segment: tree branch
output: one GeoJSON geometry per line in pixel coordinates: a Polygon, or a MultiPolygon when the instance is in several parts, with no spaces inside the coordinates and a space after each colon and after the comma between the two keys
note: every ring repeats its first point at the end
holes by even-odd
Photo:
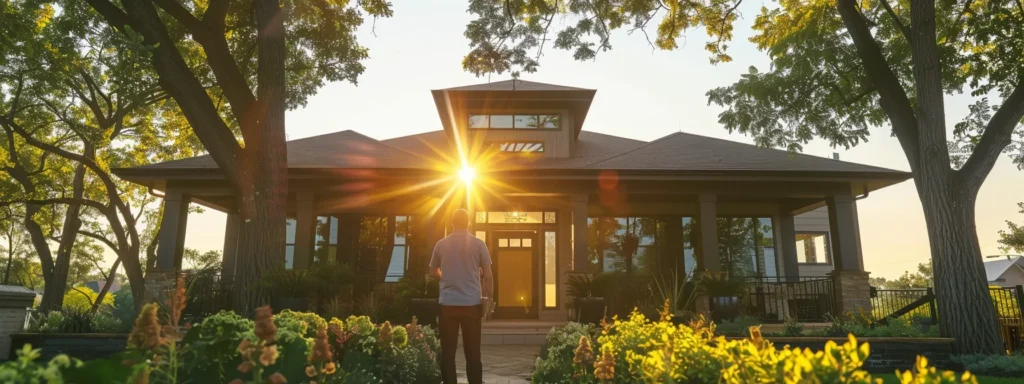
{"type": "Polygon", "coordinates": [[[127,33],[126,27],[130,27],[133,29],[137,29],[136,23],[123,11],[108,0],[85,0],[90,6],[106,19],[109,25],[110,25],[122,33],[127,33]]]}
{"type": "Polygon", "coordinates": [[[120,254],[120,249],[111,241],[104,236],[97,234],[93,232],[79,229],[78,233],[97,240],[107,245],[110,249],[116,253],[120,254]]]}
{"type": "Polygon", "coordinates": [[[1000,154],[1011,141],[1011,137],[1014,130],[1024,117],[1024,81],[1022,81],[1006,99],[986,125],[985,129],[974,150],[961,169],[957,171],[961,180],[971,187],[978,188],[991,170],[1000,154]]]}
{"type": "Polygon", "coordinates": [[[894,23],[898,26],[898,28],[903,36],[909,43],[911,40],[911,34],[910,30],[900,19],[888,3],[888,0],[880,0],[881,4],[894,23]]]}
{"type": "Polygon", "coordinates": [[[898,78],[893,72],[879,46],[872,35],[865,19],[858,9],[857,0],[838,0],[837,7],[843,21],[856,47],[869,81],[879,91],[880,105],[889,118],[894,133],[897,137],[906,156],[912,172],[916,173],[919,168],[919,152],[917,119],[909,99],[898,78]]]}

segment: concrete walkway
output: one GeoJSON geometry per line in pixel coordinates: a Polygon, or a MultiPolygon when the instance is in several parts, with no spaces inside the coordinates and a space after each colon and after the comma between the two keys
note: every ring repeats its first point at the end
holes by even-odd
{"type": "MultiPolygon", "coordinates": [[[[483,369],[483,381],[487,384],[513,384],[528,383],[533,370],[536,358],[540,350],[540,346],[536,345],[482,345],[481,353],[483,369]]],[[[459,383],[468,383],[465,371],[465,360],[461,345],[456,355],[456,361],[459,383]]]]}

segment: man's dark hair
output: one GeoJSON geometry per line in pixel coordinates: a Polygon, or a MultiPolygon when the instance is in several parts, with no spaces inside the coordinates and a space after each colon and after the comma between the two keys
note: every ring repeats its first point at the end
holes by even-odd
{"type": "Polygon", "coordinates": [[[464,229],[468,229],[470,220],[470,217],[468,211],[464,209],[458,209],[453,213],[452,220],[453,229],[457,230],[464,229]]]}

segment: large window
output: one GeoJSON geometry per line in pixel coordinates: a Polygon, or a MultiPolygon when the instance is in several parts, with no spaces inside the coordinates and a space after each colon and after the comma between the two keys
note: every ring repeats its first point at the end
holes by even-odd
{"type": "Polygon", "coordinates": [[[796,250],[798,263],[807,264],[831,264],[828,233],[826,232],[796,232],[796,250]]]}
{"type": "Polygon", "coordinates": [[[339,231],[339,219],[335,216],[318,216],[315,229],[314,258],[314,262],[322,260],[328,260],[333,261],[337,260],[338,241],[339,231]]]}
{"type": "Polygon", "coordinates": [[[732,218],[720,218],[718,220],[718,231],[719,253],[721,264],[732,276],[777,276],[775,257],[773,231],[771,218],[762,217],[732,218]]]}
{"type": "Polygon", "coordinates": [[[588,250],[593,269],[604,272],[620,271],[641,274],[650,274],[656,271],[658,264],[658,241],[660,225],[658,219],[645,217],[600,217],[596,218],[588,218],[588,237],[589,243],[588,250]]]}
{"type": "Polygon", "coordinates": [[[286,220],[285,265],[285,269],[292,269],[294,266],[295,250],[296,228],[297,222],[294,217],[287,217],[286,220]]]}
{"type": "Polygon", "coordinates": [[[560,115],[554,114],[529,114],[499,115],[470,115],[468,121],[468,127],[474,129],[560,129],[560,115]]]}
{"type": "Polygon", "coordinates": [[[397,282],[404,276],[409,267],[412,253],[417,249],[415,241],[419,241],[416,235],[416,220],[410,216],[396,216],[392,217],[362,217],[359,241],[361,257],[364,263],[373,262],[371,266],[362,266],[362,271],[371,268],[379,275],[383,275],[383,282],[397,282]]]}
{"type": "Polygon", "coordinates": [[[692,217],[682,217],[682,233],[684,272],[686,276],[693,276],[697,266],[693,241],[695,223],[692,217]]]}

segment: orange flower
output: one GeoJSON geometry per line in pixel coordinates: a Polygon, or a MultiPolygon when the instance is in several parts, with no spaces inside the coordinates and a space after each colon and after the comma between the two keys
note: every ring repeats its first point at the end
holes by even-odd
{"type": "Polygon", "coordinates": [[[606,348],[602,348],[602,353],[599,359],[594,363],[595,369],[594,373],[596,378],[599,380],[609,381],[614,380],[615,372],[614,374],[615,359],[611,347],[606,348]]]}
{"type": "Polygon", "coordinates": [[[136,320],[129,338],[130,345],[145,350],[151,350],[163,344],[164,340],[161,335],[161,326],[157,316],[158,304],[151,303],[144,306],[136,320]]]}
{"type": "Polygon", "coordinates": [[[574,356],[573,361],[576,364],[585,364],[592,360],[593,354],[589,339],[587,336],[581,336],[580,340],[577,347],[574,352],[574,356]]]}
{"type": "Polygon", "coordinates": [[[336,371],[336,366],[334,362],[329,362],[323,366],[323,373],[329,375],[333,375],[336,371]]]}
{"type": "Polygon", "coordinates": [[[269,382],[275,384],[283,384],[287,383],[287,381],[284,375],[283,375],[279,372],[275,372],[275,373],[271,375],[268,379],[269,382]]]}
{"type": "Polygon", "coordinates": [[[245,339],[243,339],[239,345],[237,349],[238,352],[243,355],[249,353],[252,348],[252,344],[249,340],[245,339]]]}
{"type": "Polygon", "coordinates": [[[308,377],[312,378],[316,376],[317,374],[316,368],[311,365],[310,365],[306,367],[305,372],[308,377]]]}
{"type": "Polygon", "coordinates": [[[319,329],[313,346],[308,357],[308,362],[316,362],[329,361],[333,358],[328,339],[326,329],[319,329]]]}
{"type": "Polygon", "coordinates": [[[185,307],[186,298],[185,285],[185,280],[184,275],[178,275],[176,283],[176,288],[173,295],[167,299],[167,303],[170,310],[169,325],[177,328],[178,322],[185,307]]]}
{"type": "Polygon", "coordinates": [[[278,351],[276,345],[272,345],[263,347],[262,353],[260,355],[259,360],[262,365],[267,366],[274,364],[278,357],[278,351]]]}
{"type": "Polygon", "coordinates": [[[273,321],[273,316],[272,309],[268,306],[264,306],[256,309],[255,327],[254,332],[259,339],[269,343],[276,340],[277,328],[273,321]]]}
{"type": "Polygon", "coordinates": [[[252,362],[250,361],[243,361],[237,368],[238,371],[242,373],[248,373],[252,368],[252,362]]]}
{"type": "Polygon", "coordinates": [[[379,329],[378,341],[381,345],[385,345],[391,344],[391,326],[389,321],[385,321],[379,329]]]}

